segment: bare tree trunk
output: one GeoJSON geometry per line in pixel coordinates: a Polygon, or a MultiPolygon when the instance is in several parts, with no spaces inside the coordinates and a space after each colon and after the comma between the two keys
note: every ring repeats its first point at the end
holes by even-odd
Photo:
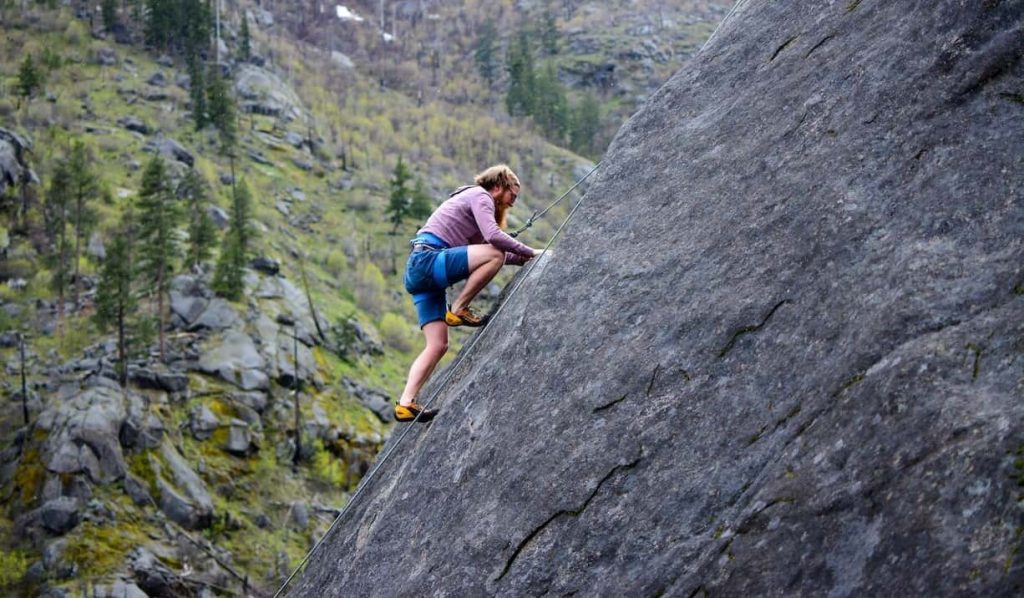
{"type": "Polygon", "coordinates": [[[295,451],[293,459],[293,469],[297,469],[301,459],[302,446],[301,435],[301,419],[299,389],[299,375],[298,368],[299,364],[297,352],[297,327],[298,323],[296,319],[292,326],[293,334],[293,381],[294,403],[295,425],[295,451]]]}
{"type": "Polygon", "coordinates": [[[118,326],[118,378],[122,387],[126,387],[127,381],[127,355],[124,306],[122,301],[118,306],[118,314],[117,318],[118,326]]]}
{"type": "Polygon", "coordinates": [[[63,339],[65,316],[65,291],[66,281],[63,277],[65,276],[67,267],[66,260],[66,253],[65,249],[66,241],[65,237],[66,233],[62,230],[59,248],[59,268],[62,279],[58,289],[58,337],[63,339]]]}
{"type": "Polygon", "coordinates": [[[29,413],[27,404],[28,400],[27,389],[26,363],[25,350],[25,337],[23,333],[19,335],[20,341],[20,356],[21,362],[20,366],[21,374],[21,388],[22,398],[23,416],[24,424],[27,426],[29,422],[29,413]]]}
{"type": "Polygon", "coordinates": [[[74,283],[74,294],[73,292],[75,310],[79,309],[81,279],[80,278],[80,256],[82,201],[80,196],[76,202],[75,242],[74,283]]]}
{"type": "Polygon", "coordinates": [[[163,265],[159,270],[157,282],[157,299],[158,311],[157,315],[159,344],[159,357],[161,362],[165,362],[165,325],[164,302],[164,280],[165,274],[164,269],[163,265]]]}

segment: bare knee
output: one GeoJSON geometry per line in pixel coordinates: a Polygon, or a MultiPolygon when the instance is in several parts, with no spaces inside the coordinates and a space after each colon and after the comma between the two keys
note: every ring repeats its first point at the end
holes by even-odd
{"type": "Polygon", "coordinates": [[[442,342],[431,343],[427,345],[426,350],[433,357],[438,360],[445,355],[448,349],[448,342],[446,340],[442,342]]]}
{"type": "Polygon", "coordinates": [[[491,262],[496,264],[500,266],[504,264],[505,253],[501,250],[493,245],[489,245],[490,251],[487,259],[491,262]]]}

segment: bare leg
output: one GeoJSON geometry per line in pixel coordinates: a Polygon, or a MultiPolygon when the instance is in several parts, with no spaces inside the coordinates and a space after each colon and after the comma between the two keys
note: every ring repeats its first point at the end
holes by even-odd
{"type": "Polygon", "coordinates": [[[414,361],[410,369],[407,383],[399,401],[401,405],[407,406],[411,404],[422,387],[448,349],[448,327],[443,320],[428,322],[423,328],[423,332],[426,339],[426,347],[414,361]]]}
{"type": "Polygon", "coordinates": [[[504,252],[489,244],[468,245],[468,258],[470,274],[462,291],[451,305],[451,311],[456,313],[461,309],[468,306],[478,293],[482,289],[492,280],[504,264],[504,252]]]}

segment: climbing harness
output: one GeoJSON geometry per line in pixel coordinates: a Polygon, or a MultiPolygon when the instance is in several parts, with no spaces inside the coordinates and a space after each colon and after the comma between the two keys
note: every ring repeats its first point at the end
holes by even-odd
{"type": "Polygon", "coordinates": [[[535,220],[541,217],[566,197],[578,186],[590,176],[600,165],[600,160],[592,169],[571,187],[561,196],[543,210],[539,212],[535,210],[533,214],[523,226],[514,232],[508,234],[514,238],[532,226],[535,220]]]}
{"type": "MultiPolygon", "coordinates": [[[[328,529],[307,554],[275,594],[273,598],[279,598],[294,578],[328,537],[347,512],[395,450],[420,419],[421,411],[409,424],[387,451],[377,462],[373,469],[362,479],[357,489],[328,529]]],[[[428,400],[421,405],[425,411],[445,387],[458,367],[479,341],[494,325],[488,325],[480,330],[460,352],[451,366],[446,369],[444,378],[438,383],[437,388],[428,400]]],[[[505,298],[504,302],[500,303],[490,318],[491,323],[495,320],[506,305],[527,280],[541,258],[531,260],[529,265],[505,298]]],[[[544,247],[541,255],[546,252],[579,208],[585,197],[581,197],[544,247]]],[[[600,163],[578,181],[554,203],[560,201],[595,171],[600,163]]],[[[553,204],[535,217],[541,216],[555,204],[553,204]]],[[[532,216],[528,225],[516,233],[522,232],[534,220],[532,216]]]]}

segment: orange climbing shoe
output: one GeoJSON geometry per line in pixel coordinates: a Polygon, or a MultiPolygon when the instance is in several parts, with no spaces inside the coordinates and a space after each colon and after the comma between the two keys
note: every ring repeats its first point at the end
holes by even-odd
{"type": "Polygon", "coordinates": [[[480,327],[487,323],[487,316],[481,317],[477,315],[468,307],[464,307],[457,312],[447,311],[445,317],[446,324],[451,327],[463,326],[474,327],[480,327]]]}
{"type": "Polygon", "coordinates": [[[394,413],[397,421],[402,422],[410,422],[414,420],[419,416],[418,422],[423,423],[431,421],[437,413],[437,410],[431,409],[427,409],[414,402],[408,406],[404,406],[396,402],[394,413]]]}

